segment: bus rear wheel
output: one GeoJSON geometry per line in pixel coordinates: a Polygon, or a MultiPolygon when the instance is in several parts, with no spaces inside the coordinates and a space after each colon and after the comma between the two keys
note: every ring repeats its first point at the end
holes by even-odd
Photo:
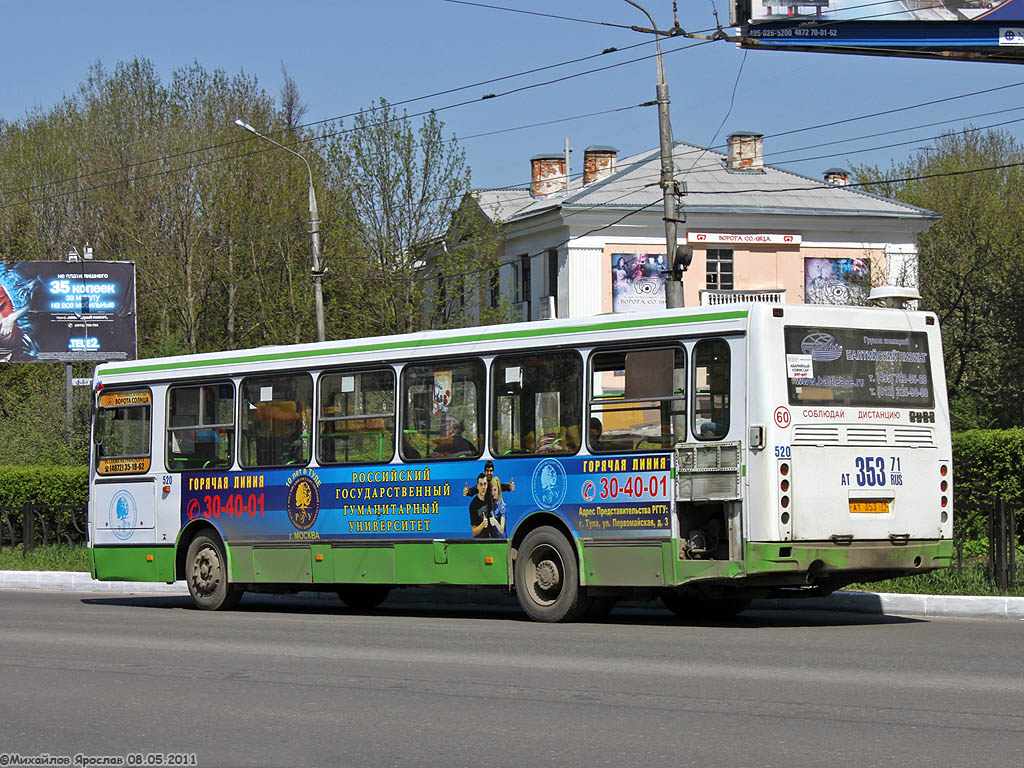
{"type": "Polygon", "coordinates": [[[186,562],[186,579],[191,597],[198,608],[205,610],[226,610],[236,607],[242,596],[242,591],[231,585],[228,580],[227,561],[223,546],[220,542],[205,534],[200,534],[193,539],[187,551],[186,562]]]}
{"type": "Polygon", "coordinates": [[[389,596],[390,586],[371,584],[355,584],[353,585],[346,585],[338,588],[337,593],[340,599],[351,609],[357,611],[367,611],[375,609],[389,596]]]}
{"type": "Polygon", "coordinates": [[[575,552],[567,538],[557,530],[548,526],[542,526],[530,532],[519,546],[514,568],[514,581],[518,599],[523,609],[532,620],[547,622],[572,621],[579,618],[585,613],[589,603],[579,584],[579,572],[575,552]]]}

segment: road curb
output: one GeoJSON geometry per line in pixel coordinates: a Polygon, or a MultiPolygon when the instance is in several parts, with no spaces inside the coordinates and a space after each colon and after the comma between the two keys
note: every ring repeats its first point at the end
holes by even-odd
{"type": "MultiPolygon", "coordinates": [[[[754,600],[751,607],[755,610],[810,610],[835,611],[882,615],[906,615],[940,617],[993,618],[1024,620],[1024,597],[927,595],[839,591],[825,598],[766,599],[754,600]]],[[[27,590],[85,592],[127,595],[134,594],[150,594],[176,596],[188,596],[188,588],[182,580],[174,583],[95,581],[87,572],[31,571],[0,571],[0,590],[27,590]]],[[[501,602],[510,603],[507,598],[503,601],[490,589],[484,597],[482,590],[451,588],[448,593],[453,600],[464,604],[485,605],[501,602]]],[[[394,593],[397,602],[412,602],[426,595],[413,596],[413,589],[394,593]]],[[[444,601],[442,589],[423,589],[431,592],[433,600],[444,601]]],[[[319,597],[321,593],[298,593],[302,597],[319,597]]],[[[334,594],[327,593],[333,601],[334,594]]]]}

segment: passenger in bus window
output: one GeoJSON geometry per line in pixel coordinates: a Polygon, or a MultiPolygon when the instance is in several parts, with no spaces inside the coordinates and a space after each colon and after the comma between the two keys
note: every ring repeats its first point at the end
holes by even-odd
{"type": "Polygon", "coordinates": [[[463,437],[464,425],[461,420],[453,419],[449,423],[444,437],[438,440],[430,457],[463,456],[476,455],[476,450],[472,443],[463,437]]]}
{"type": "Polygon", "coordinates": [[[603,429],[601,421],[595,417],[591,417],[589,424],[589,438],[590,448],[593,450],[601,450],[603,447],[601,443],[601,438],[603,429]]]}
{"type": "Polygon", "coordinates": [[[719,427],[715,422],[707,421],[702,424],[699,429],[699,437],[706,440],[715,439],[721,436],[719,427]]]}

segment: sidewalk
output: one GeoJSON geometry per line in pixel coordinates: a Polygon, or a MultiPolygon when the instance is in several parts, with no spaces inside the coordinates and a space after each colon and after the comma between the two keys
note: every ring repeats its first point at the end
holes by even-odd
{"type": "MultiPolygon", "coordinates": [[[[851,592],[839,591],[826,598],[782,599],[755,600],[750,608],[757,610],[806,610],[839,611],[881,615],[901,615],[942,617],[995,618],[1024,620],[1024,597],[957,596],[851,592]]],[[[171,584],[144,582],[96,582],[85,572],[16,571],[0,571],[0,590],[24,590],[29,589],[109,594],[146,594],[176,596],[188,596],[188,591],[184,581],[171,584]]],[[[485,598],[480,590],[451,588],[447,590],[431,590],[431,599],[442,602],[446,599],[471,604],[493,604],[495,596],[490,591],[485,598]]],[[[414,598],[409,590],[409,597],[401,600],[399,591],[392,599],[410,603],[414,598]]],[[[299,593],[314,596],[318,593],[299,593]]]]}

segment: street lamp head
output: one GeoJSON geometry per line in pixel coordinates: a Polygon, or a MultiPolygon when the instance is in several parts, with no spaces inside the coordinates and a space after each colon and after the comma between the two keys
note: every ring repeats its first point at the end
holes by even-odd
{"type": "Polygon", "coordinates": [[[235,119],[234,124],[254,134],[258,134],[255,128],[247,123],[240,119],[235,119]]]}

